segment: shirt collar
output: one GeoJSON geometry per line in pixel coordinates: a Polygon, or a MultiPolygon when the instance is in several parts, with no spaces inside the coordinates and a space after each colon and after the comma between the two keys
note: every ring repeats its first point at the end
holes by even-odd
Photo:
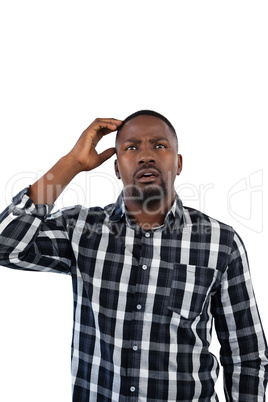
{"type": "MultiPolygon", "coordinates": [[[[178,229],[181,227],[183,214],[183,206],[182,202],[177,193],[176,192],[175,200],[165,218],[164,225],[168,224],[174,229],[178,229]]],[[[123,192],[121,192],[115,203],[108,206],[107,209],[107,213],[111,222],[118,222],[124,217],[126,217],[126,212],[125,205],[123,197],[123,192]]]]}

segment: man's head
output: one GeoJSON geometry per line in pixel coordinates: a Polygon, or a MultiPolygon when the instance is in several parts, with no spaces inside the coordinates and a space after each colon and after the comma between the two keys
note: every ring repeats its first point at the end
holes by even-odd
{"type": "Polygon", "coordinates": [[[176,176],[180,174],[182,167],[182,156],[177,154],[178,146],[177,136],[174,128],[168,120],[163,116],[155,112],[144,110],[135,113],[126,118],[118,131],[116,139],[116,149],[117,159],[115,162],[115,170],[117,177],[123,181],[124,187],[124,197],[136,202],[144,207],[146,205],[148,209],[159,206],[164,200],[165,204],[168,199],[172,201],[175,195],[174,183],[176,176]]]}
{"type": "Polygon", "coordinates": [[[119,128],[117,132],[116,139],[115,144],[116,142],[116,150],[117,148],[117,141],[120,133],[125,124],[136,117],[141,116],[152,116],[160,119],[166,123],[169,127],[173,133],[176,140],[177,145],[178,147],[178,142],[177,135],[175,129],[171,123],[166,117],[159,113],[151,110],[140,110],[130,115],[126,118],[125,119],[122,124],[119,128]]]}

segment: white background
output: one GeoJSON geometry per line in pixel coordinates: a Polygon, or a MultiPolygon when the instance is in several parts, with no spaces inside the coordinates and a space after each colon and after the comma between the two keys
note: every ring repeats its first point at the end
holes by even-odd
{"type": "MultiPolygon", "coordinates": [[[[243,238],[248,251],[254,287],[264,327],[268,334],[267,299],[267,189],[267,161],[266,140],[267,132],[268,54],[267,50],[268,30],[268,6],[266,1],[140,1],[40,1],[18,0],[0,2],[0,36],[1,40],[0,87],[1,133],[0,186],[1,190],[0,205],[2,210],[18,190],[33,182],[71,148],[82,131],[97,117],[112,117],[123,119],[129,114],[144,108],[153,109],[165,115],[175,126],[184,160],[184,170],[175,185],[185,204],[201,210],[213,217],[233,226],[243,238]]],[[[18,272],[0,267],[0,382],[0,400],[4,402],[71,402],[70,351],[72,328],[72,291],[70,278],[62,275],[18,272]]],[[[57,203],[58,207],[79,203],[89,206],[107,204],[115,200],[122,185],[113,176],[113,158],[93,172],[77,176],[57,203]]],[[[114,145],[113,133],[100,148],[114,145]]],[[[224,401],[221,378],[217,386],[220,400],[224,401]]],[[[218,346],[215,340],[211,351],[218,355],[218,346]]]]}

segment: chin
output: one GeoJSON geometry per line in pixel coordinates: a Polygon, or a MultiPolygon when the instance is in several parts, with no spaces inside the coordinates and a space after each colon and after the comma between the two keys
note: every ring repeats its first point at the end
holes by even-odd
{"type": "Polygon", "coordinates": [[[132,187],[132,195],[136,202],[140,204],[145,205],[145,203],[148,209],[149,209],[157,206],[158,208],[162,200],[164,200],[167,194],[165,186],[161,186],[152,184],[148,184],[142,188],[135,186],[132,187]]]}

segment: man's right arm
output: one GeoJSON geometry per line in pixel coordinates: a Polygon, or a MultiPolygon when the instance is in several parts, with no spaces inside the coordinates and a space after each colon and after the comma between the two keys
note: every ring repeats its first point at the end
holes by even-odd
{"type": "Polygon", "coordinates": [[[111,148],[107,149],[100,154],[96,151],[96,147],[99,141],[106,135],[117,130],[122,123],[122,120],[110,119],[96,119],[82,134],[73,148],[68,154],[60,159],[47,173],[31,186],[28,194],[35,204],[53,204],[64,189],[77,174],[83,171],[90,171],[97,167],[112,156],[115,152],[115,148],[111,148]]]}
{"type": "MultiPolygon", "coordinates": [[[[62,158],[40,179],[30,187],[29,191],[25,190],[13,199],[13,203],[0,215],[0,264],[13,268],[59,272],[69,273],[72,255],[69,238],[66,228],[68,217],[67,212],[54,214],[47,218],[51,211],[55,200],[76,174],[82,171],[89,171],[98,166],[114,154],[115,148],[110,148],[98,155],[95,148],[100,139],[105,135],[117,129],[122,121],[111,119],[96,119],[83,133],[70,153],[62,158]]],[[[76,211],[70,209],[70,213],[74,222],[76,211]]]]}

